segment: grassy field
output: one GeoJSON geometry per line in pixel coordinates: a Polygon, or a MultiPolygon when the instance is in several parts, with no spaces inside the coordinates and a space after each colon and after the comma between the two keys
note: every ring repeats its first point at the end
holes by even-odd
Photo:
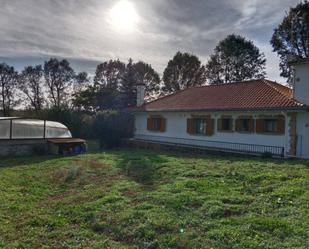
{"type": "Polygon", "coordinates": [[[226,156],[188,155],[128,149],[121,149],[104,152],[97,152],[75,157],[21,157],[2,159],[0,163],[0,248],[246,248],[309,248],[309,164],[305,162],[226,156]]]}

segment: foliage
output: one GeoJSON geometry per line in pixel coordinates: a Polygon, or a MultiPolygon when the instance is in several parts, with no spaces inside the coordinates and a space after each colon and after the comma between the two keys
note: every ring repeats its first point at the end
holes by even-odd
{"type": "Polygon", "coordinates": [[[308,186],[309,170],[308,162],[228,156],[193,156],[186,154],[156,153],[142,150],[122,149],[71,157],[59,158],[50,156],[5,158],[0,161],[0,248],[220,248],[224,249],[307,248],[309,243],[309,215],[308,206],[309,190],[308,186]],[[143,180],[143,175],[138,172],[144,164],[151,173],[151,186],[143,180]],[[124,170],[130,167],[130,173],[124,170]]]}
{"type": "Polygon", "coordinates": [[[96,133],[97,137],[100,141],[100,146],[106,148],[110,148],[117,147],[121,144],[121,139],[126,138],[132,136],[133,132],[133,118],[132,114],[116,111],[103,111],[96,114],[93,126],[96,133]]]}
{"type": "Polygon", "coordinates": [[[17,88],[17,78],[18,74],[15,70],[14,67],[12,67],[4,63],[0,63],[0,95],[1,107],[3,115],[4,116],[9,116],[11,112],[12,106],[13,108],[16,103],[16,96],[15,92],[17,88]]]}
{"type": "Polygon", "coordinates": [[[127,65],[126,64],[126,69],[121,82],[120,88],[120,92],[122,100],[123,106],[126,107],[131,107],[136,106],[136,92],[137,76],[137,72],[134,66],[133,60],[129,58],[129,61],[127,65]]]}
{"type": "Polygon", "coordinates": [[[108,86],[102,86],[97,85],[93,86],[89,86],[84,90],[78,92],[73,95],[72,103],[75,109],[92,112],[108,109],[112,109],[121,108],[122,106],[119,92],[118,90],[108,86]]]}
{"type": "Polygon", "coordinates": [[[52,107],[59,109],[68,106],[68,100],[69,90],[75,78],[75,73],[67,60],[63,60],[59,61],[57,58],[52,58],[44,63],[44,77],[48,88],[48,92],[51,100],[52,107]]]}
{"type": "Polygon", "coordinates": [[[288,62],[289,57],[294,57],[304,59],[309,57],[309,3],[307,0],[299,3],[296,7],[290,9],[290,10],[279,25],[274,31],[271,41],[272,46],[274,51],[277,52],[280,58],[280,62],[281,76],[291,79],[291,72],[289,67],[288,62]]]}
{"type": "Polygon", "coordinates": [[[77,74],[76,73],[75,77],[73,90],[75,94],[76,93],[81,91],[86,87],[87,87],[90,82],[90,77],[89,79],[88,73],[84,72],[81,72],[77,74]]]}
{"type": "Polygon", "coordinates": [[[191,54],[185,53],[177,52],[173,59],[169,61],[167,66],[163,74],[163,84],[164,82],[163,90],[169,92],[174,92],[179,90],[188,88],[192,86],[199,86],[205,84],[206,80],[205,75],[205,67],[201,65],[201,63],[197,56],[191,54]]]}
{"type": "Polygon", "coordinates": [[[18,85],[20,90],[25,94],[27,99],[30,103],[30,107],[34,109],[36,112],[40,111],[43,107],[44,100],[43,89],[43,80],[42,82],[43,74],[43,70],[41,65],[36,65],[38,66],[28,66],[23,70],[19,76],[18,81],[18,85]]]}
{"type": "Polygon", "coordinates": [[[265,74],[265,66],[266,60],[264,54],[260,53],[259,49],[254,45],[252,41],[247,40],[241,36],[232,34],[228,36],[217,45],[206,66],[207,75],[207,79],[210,84],[218,84],[242,81],[247,80],[259,78],[264,78],[265,74]]]}
{"type": "Polygon", "coordinates": [[[125,64],[122,62],[118,60],[112,60],[102,63],[97,66],[95,75],[94,80],[94,84],[99,86],[104,87],[110,88],[115,90],[119,88],[122,79],[125,71],[125,64]]]}
{"type": "Polygon", "coordinates": [[[160,92],[161,88],[160,87],[160,77],[158,73],[154,70],[150,64],[145,63],[141,61],[138,62],[133,64],[133,66],[136,72],[136,82],[139,84],[144,84],[146,88],[145,91],[145,98],[147,99],[156,97],[160,92]]]}
{"type": "Polygon", "coordinates": [[[160,78],[157,72],[148,64],[141,61],[134,63],[132,59],[130,59],[127,65],[126,65],[118,60],[116,61],[111,60],[98,65],[96,70],[96,74],[94,80],[94,85],[89,86],[85,89],[74,94],[72,102],[74,107],[80,110],[92,111],[92,112],[109,109],[121,109],[137,105],[136,104],[136,88],[137,84],[145,84],[146,88],[146,98],[153,97],[160,91],[160,78]]]}

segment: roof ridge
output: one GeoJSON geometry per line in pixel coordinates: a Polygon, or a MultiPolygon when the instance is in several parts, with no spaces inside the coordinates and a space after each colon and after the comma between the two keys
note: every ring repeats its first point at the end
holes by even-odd
{"type": "Polygon", "coordinates": [[[252,80],[238,81],[230,82],[226,83],[214,84],[205,85],[195,86],[193,86],[186,89],[194,88],[198,88],[213,87],[222,87],[231,85],[242,84],[257,83],[255,82],[260,81],[264,79],[250,79],[252,80]]]}
{"type": "MultiPolygon", "coordinates": [[[[274,86],[270,84],[275,84],[280,85],[276,82],[275,82],[265,79],[262,80],[262,81],[269,86],[282,95],[286,96],[286,97],[290,98],[290,97],[283,93],[281,93],[283,92],[279,90],[274,86]]],[[[281,86],[285,87],[282,85],[281,85],[281,86]]]]}
{"type": "Polygon", "coordinates": [[[279,90],[274,86],[272,84],[280,85],[280,87],[284,87],[288,89],[288,90],[292,90],[286,86],[283,85],[273,81],[265,79],[263,79],[262,82],[263,82],[273,89],[281,95],[293,101],[299,105],[302,105],[303,107],[304,104],[294,99],[294,98],[287,95],[281,91],[279,90]]]}

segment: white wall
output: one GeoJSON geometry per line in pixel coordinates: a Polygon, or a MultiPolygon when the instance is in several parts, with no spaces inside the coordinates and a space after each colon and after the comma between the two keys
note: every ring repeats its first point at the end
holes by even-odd
{"type": "Polygon", "coordinates": [[[297,117],[297,157],[299,157],[309,159],[309,113],[299,113],[297,117]]]}
{"type": "MultiPolygon", "coordinates": [[[[146,135],[147,136],[155,136],[154,139],[162,141],[167,141],[166,137],[173,138],[190,139],[190,144],[202,145],[201,141],[212,141],[223,142],[238,143],[260,145],[272,146],[285,147],[286,152],[289,145],[288,126],[289,119],[286,118],[286,135],[273,135],[250,133],[228,132],[218,132],[217,127],[216,120],[215,123],[215,132],[213,136],[191,135],[187,133],[187,119],[190,118],[193,113],[168,112],[160,114],[166,118],[166,132],[147,131],[147,117],[150,115],[146,113],[136,113],[135,118],[135,138],[141,138],[146,135]]],[[[222,115],[232,115],[235,120],[239,115],[275,114],[283,114],[281,113],[214,113],[211,118],[218,119],[222,115]]]]}
{"type": "Polygon", "coordinates": [[[295,72],[294,77],[294,98],[304,104],[309,105],[309,61],[308,63],[300,64],[295,65],[294,68],[295,72]]]}

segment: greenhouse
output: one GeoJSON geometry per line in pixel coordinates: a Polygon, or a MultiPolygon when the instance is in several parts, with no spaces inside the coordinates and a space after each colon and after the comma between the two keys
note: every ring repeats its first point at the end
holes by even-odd
{"type": "Polygon", "coordinates": [[[10,118],[4,117],[0,117],[0,139],[7,139],[11,140],[18,139],[37,139],[60,138],[71,138],[72,136],[70,130],[64,125],[60,123],[52,121],[40,120],[30,119],[26,119],[11,117],[10,118]]]}
{"type": "Polygon", "coordinates": [[[43,120],[19,118],[15,117],[0,117],[0,156],[18,155],[47,154],[73,155],[82,153],[87,151],[87,145],[85,140],[78,138],[73,138],[69,129],[64,125],[58,122],[43,120]]]}

